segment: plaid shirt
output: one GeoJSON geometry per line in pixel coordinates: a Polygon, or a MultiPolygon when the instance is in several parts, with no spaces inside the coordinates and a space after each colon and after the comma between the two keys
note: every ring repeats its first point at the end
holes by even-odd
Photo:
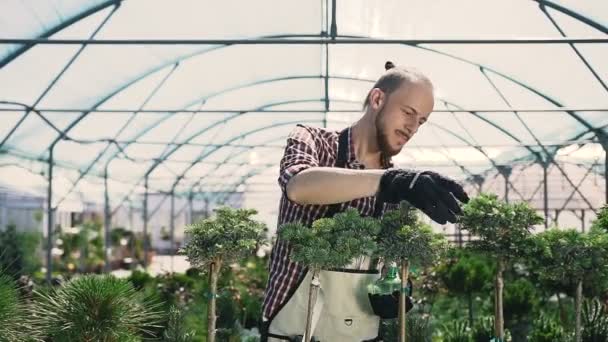
{"type": "MultiPolygon", "coordinates": [[[[289,181],[293,176],[306,169],[313,167],[331,167],[335,166],[338,150],[338,142],[339,132],[301,125],[297,125],[287,138],[287,145],[280,166],[280,173],[278,181],[282,191],[279,210],[278,229],[284,224],[292,222],[300,222],[310,227],[314,221],[326,215],[330,205],[301,205],[289,200],[286,195],[286,188],[289,181]]],[[[277,240],[271,253],[269,271],[269,278],[265,293],[263,308],[263,317],[269,318],[275,315],[289,296],[291,292],[295,291],[300,279],[304,276],[307,270],[304,266],[290,260],[290,246],[285,242],[277,240]]],[[[366,197],[343,203],[341,209],[348,207],[356,208],[364,216],[372,216],[375,207],[376,197],[366,197]]],[[[353,143],[351,137],[352,128],[348,128],[348,143],[349,147],[346,168],[353,169],[365,169],[364,165],[356,160],[353,143]]],[[[390,161],[384,161],[385,167],[391,167],[390,161]]],[[[387,210],[390,205],[385,204],[383,210],[387,210]]]]}

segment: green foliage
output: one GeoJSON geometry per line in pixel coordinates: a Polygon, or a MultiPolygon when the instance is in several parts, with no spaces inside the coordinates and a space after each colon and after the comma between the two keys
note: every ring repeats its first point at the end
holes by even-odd
{"type": "Polygon", "coordinates": [[[592,231],[604,231],[602,232],[608,233],[608,204],[607,204],[602,207],[602,208],[598,213],[596,218],[592,224],[592,231]]]}
{"type": "Polygon", "coordinates": [[[323,218],[315,221],[310,229],[299,223],[290,223],[282,226],[278,233],[281,240],[289,242],[292,246],[291,258],[295,261],[316,269],[327,268],[336,268],[343,267],[351,263],[355,258],[372,253],[376,246],[374,239],[379,230],[379,225],[375,219],[361,217],[356,209],[349,209],[344,212],[336,215],[332,218],[323,218]]]}
{"type": "Polygon", "coordinates": [[[88,272],[100,273],[104,265],[104,242],[102,222],[98,220],[84,222],[77,231],[65,230],[58,234],[58,248],[64,250],[57,268],[66,273],[75,273],[77,270],[83,273],[88,272]]]}
{"type": "Polygon", "coordinates": [[[138,270],[134,270],[128,278],[131,283],[136,290],[140,290],[142,289],[149,284],[153,283],[154,282],[154,278],[148,273],[143,271],[138,270]]]}
{"type": "Polygon", "coordinates": [[[504,304],[507,309],[505,313],[505,318],[507,321],[518,320],[529,321],[528,316],[539,306],[539,298],[537,290],[531,282],[525,278],[521,278],[505,284],[504,295],[504,304]]]}
{"type": "Polygon", "coordinates": [[[471,332],[472,342],[487,342],[494,337],[494,321],[493,317],[489,316],[485,316],[480,318],[476,320],[471,332]]]}
{"type": "Polygon", "coordinates": [[[256,221],[252,218],[257,212],[249,209],[234,209],[226,207],[216,210],[215,217],[204,219],[186,228],[186,232],[190,239],[181,252],[185,254],[192,265],[202,270],[206,270],[208,265],[218,258],[225,264],[234,262],[245,258],[257,247],[264,242],[267,228],[263,223],[256,221]]]}
{"type": "Polygon", "coordinates": [[[160,327],[160,322],[163,318],[159,310],[159,305],[150,298],[142,298],[128,281],[109,276],[86,275],[72,280],[57,289],[50,289],[48,293],[36,292],[38,299],[35,312],[35,319],[48,337],[55,341],[100,341],[105,342],[137,340],[140,335],[152,335],[152,329],[160,327]]]}
{"type": "MultiPolygon", "coordinates": [[[[494,338],[495,335],[494,330],[494,318],[491,316],[485,316],[478,319],[471,330],[471,340],[474,342],[487,342],[494,338]]],[[[505,342],[512,342],[511,333],[508,329],[505,329],[505,342]]]]}
{"type": "Polygon", "coordinates": [[[530,259],[531,269],[541,271],[540,278],[559,282],[571,280],[570,284],[574,285],[580,280],[608,272],[608,234],[598,232],[590,234],[581,233],[572,229],[565,230],[551,229],[536,235],[533,241],[532,255],[530,259]]]}
{"type": "Polygon", "coordinates": [[[13,224],[9,224],[4,231],[0,230],[0,268],[4,269],[5,273],[11,275],[14,279],[18,279],[21,275],[32,274],[40,268],[41,263],[37,252],[41,241],[41,234],[34,232],[17,232],[17,227],[13,224]]]}
{"type": "MultiPolygon", "coordinates": [[[[419,313],[408,313],[406,324],[407,326],[406,331],[407,337],[407,341],[418,342],[431,342],[432,338],[433,332],[429,316],[423,315],[419,313]]],[[[397,318],[390,320],[381,320],[381,333],[384,341],[398,341],[399,331],[399,326],[397,318]]]]}
{"type": "Polygon", "coordinates": [[[468,202],[463,208],[463,215],[461,219],[462,227],[481,239],[470,242],[471,247],[493,256],[508,259],[525,256],[529,245],[528,238],[534,225],[542,223],[543,219],[526,203],[506,203],[500,200],[493,194],[482,194],[468,202]]]}
{"type": "Polygon", "coordinates": [[[443,326],[443,340],[446,342],[471,342],[471,332],[467,322],[461,320],[459,321],[453,321],[443,326]]]}
{"type": "Polygon", "coordinates": [[[168,316],[169,320],[167,328],[163,335],[163,340],[166,342],[189,342],[194,341],[194,331],[189,331],[185,328],[183,319],[183,315],[179,308],[175,306],[172,306],[169,311],[169,315],[168,316]]]}
{"type": "Polygon", "coordinates": [[[389,261],[399,261],[404,259],[408,259],[412,265],[422,267],[429,266],[436,262],[447,249],[448,244],[442,233],[441,235],[433,232],[430,226],[424,224],[419,218],[416,209],[403,201],[397,209],[389,212],[384,215],[381,221],[381,230],[378,236],[378,247],[377,254],[389,261]]]}
{"type": "Polygon", "coordinates": [[[583,303],[582,320],[582,342],[608,342],[608,312],[598,299],[594,299],[592,300],[588,300],[583,303]]]}
{"type": "Polygon", "coordinates": [[[437,271],[439,277],[447,289],[454,294],[463,295],[481,291],[493,281],[493,271],[491,262],[483,255],[470,250],[456,249],[450,250],[449,255],[443,263],[438,266],[437,271]]]}
{"type": "Polygon", "coordinates": [[[533,328],[530,335],[529,340],[531,342],[567,342],[568,340],[567,335],[563,327],[557,320],[546,315],[541,313],[541,314],[533,323],[533,328]]]}
{"type": "Polygon", "coordinates": [[[3,273],[0,268],[0,341],[26,341],[38,339],[39,332],[32,327],[27,310],[26,305],[20,298],[17,286],[13,279],[9,276],[3,273]],[[29,332],[26,334],[23,332],[29,332]]]}

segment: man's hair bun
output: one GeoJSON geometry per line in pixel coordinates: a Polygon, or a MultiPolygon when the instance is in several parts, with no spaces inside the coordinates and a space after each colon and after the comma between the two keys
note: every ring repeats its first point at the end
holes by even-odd
{"type": "Polygon", "coordinates": [[[387,71],[395,67],[394,63],[390,61],[387,61],[385,64],[385,70],[387,71]]]}

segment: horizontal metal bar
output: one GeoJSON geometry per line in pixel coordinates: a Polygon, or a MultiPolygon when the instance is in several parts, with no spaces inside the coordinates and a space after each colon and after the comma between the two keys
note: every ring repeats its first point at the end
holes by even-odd
{"type": "MultiPolygon", "coordinates": [[[[325,113],[324,109],[315,110],[307,109],[297,110],[299,109],[287,109],[283,110],[275,109],[243,109],[227,108],[191,110],[185,109],[136,109],[132,108],[118,109],[97,109],[93,110],[89,108],[36,108],[38,112],[75,113],[87,112],[96,113],[122,113],[129,114],[133,112],[144,113],[158,113],[162,114],[171,113],[190,113],[195,114],[214,113],[218,114],[247,112],[254,113],[325,113]]],[[[463,113],[472,112],[503,113],[524,112],[537,113],[573,111],[578,112],[607,112],[608,108],[576,107],[554,107],[552,108],[481,108],[457,109],[436,109],[432,113],[463,113]]],[[[326,113],[346,113],[360,112],[361,110],[357,108],[353,108],[353,110],[331,110],[326,113]]],[[[25,110],[21,108],[0,108],[0,112],[24,112],[25,110]]]]}
{"type": "MultiPolygon", "coordinates": [[[[235,143],[225,144],[181,142],[177,141],[148,141],[126,140],[100,139],[77,139],[65,138],[62,140],[83,144],[88,144],[111,143],[117,145],[119,148],[123,145],[131,145],[129,144],[142,145],[171,146],[213,147],[221,148],[226,147],[251,149],[252,148],[271,148],[282,149],[286,147],[281,144],[239,144],[235,143]]],[[[538,143],[531,143],[527,144],[524,143],[520,144],[484,144],[480,145],[468,144],[437,145],[429,144],[411,144],[406,147],[413,148],[460,148],[464,147],[471,148],[501,148],[524,147],[538,147],[538,143]]],[[[578,140],[556,141],[541,141],[542,145],[548,147],[552,146],[555,147],[568,146],[576,144],[599,143],[596,139],[576,139],[578,140]]],[[[146,160],[160,160],[157,158],[150,158],[146,160]]]]}
{"type": "MultiPolygon", "coordinates": [[[[132,141],[128,143],[144,145],[176,146],[181,145],[199,147],[225,147],[248,148],[254,147],[257,148],[274,148],[281,149],[285,148],[285,145],[279,144],[263,144],[259,145],[253,144],[215,144],[193,143],[166,142],[148,141],[132,141]]],[[[416,144],[406,145],[406,148],[410,147],[423,148],[442,148],[446,147],[451,148],[459,148],[463,147],[472,148],[499,148],[522,147],[538,147],[538,143],[532,143],[528,144],[494,144],[472,145],[460,144],[446,145],[416,144]]],[[[567,146],[576,144],[599,143],[597,140],[591,139],[578,139],[580,140],[564,141],[551,141],[541,142],[543,146],[567,146]]],[[[121,141],[117,141],[118,144],[123,144],[128,142],[121,141]]]]}
{"type": "Polygon", "coordinates": [[[602,38],[573,38],[551,37],[537,37],[535,38],[507,38],[485,39],[395,39],[367,38],[339,38],[335,39],[327,38],[294,39],[276,38],[236,39],[74,39],[16,38],[0,38],[0,44],[37,44],[76,45],[88,44],[107,45],[287,45],[314,45],[329,44],[333,45],[346,44],[404,44],[408,45],[431,44],[566,44],[581,43],[586,44],[607,43],[608,39],[602,38]]]}

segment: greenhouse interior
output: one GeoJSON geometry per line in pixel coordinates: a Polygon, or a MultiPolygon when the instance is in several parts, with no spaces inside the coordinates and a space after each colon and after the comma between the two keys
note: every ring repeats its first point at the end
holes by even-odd
{"type": "Polygon", "coordinates": [[[282,341],[608,342],[608,1],[596,0],[352,0],[286,1],[8,0],[0,3],[0,341],[282,341]],[[382,88],[382,79],[400,77],[396,89],[382,88]],[[368,260],[368,268],[348,269],[352,260],[368,260]],[[400,147],[388,154],[394,136],[400,147]]]}

